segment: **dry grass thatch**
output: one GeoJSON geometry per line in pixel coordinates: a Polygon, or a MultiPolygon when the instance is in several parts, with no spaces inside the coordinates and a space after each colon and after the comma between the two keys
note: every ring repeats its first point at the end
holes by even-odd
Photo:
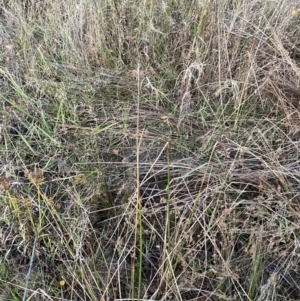
{"type": "Polygon", "coordinates": [[[91,1],[0,1],[0,189],[0,300],[98,300],[193,300],[197,301],[238,300],[299,300],[299,246],[300,229],[299,218],[299,94],[300,54],[299,36],[300,4],[295,0],[269,1],[196,1],[91,1]]]}

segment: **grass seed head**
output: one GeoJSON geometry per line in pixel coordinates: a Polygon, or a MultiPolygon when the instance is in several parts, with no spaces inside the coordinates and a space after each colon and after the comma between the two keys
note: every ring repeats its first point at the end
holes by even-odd
{"type": "Polygon", "coordinates": [[[8,177],[2,176],[0,178],[0,189],[4,191],[5,192],[7,192],[9,190],[11,183],[10,179],[8,177]]]}
{"type": "Polygon", "coordinates": [[[34,184],[35,185],[39,185],[43,183],[44,181],[44,174],[42,170],[40,169],[36,169],[32,172],[27,172],[26,175],[30,182],[34,184]]]}

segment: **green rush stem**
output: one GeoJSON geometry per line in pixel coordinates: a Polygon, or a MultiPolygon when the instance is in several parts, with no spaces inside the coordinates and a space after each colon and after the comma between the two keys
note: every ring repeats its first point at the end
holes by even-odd
{"type": "Polygon", "coordinates": [[[137,122],[136,139],[137,154],[136,165],[136,175],[137,197],[137,204],[136,208],[137,211],[135,221],[135,225],[139,227],[139,232],[135,231],[134,246],[134,251],[132,261],[133,261],[132,268],[132,275],[131,279],[132,285],[132,299],[134,299],[135,293],[135,262],[136,256],[137,234],[139,237],[139,262],[138,281],[138,285],[137,300],[140,300],[141,291],[142,277],[142,267],[143,251],[142,253],[143,247],[143,221],[142,210],[140,190],[140,170],[139,172],[140,164],[140,159],[139,155],[140,151],[140,145],[142,141],[142,133],[140,136],[140,123],[139,119],[140,101],[140,66],[138,62],[138,84],[137,107],[137,117],[136,124],[137,122]]]}
{"type": "Polygon", "coordinates": [[[170,205],[171,201],[170,184],[171,180],[170,167],[170,144],[168,141],[167,150],[167,179],[168,177],[167,184],[167,188],[166,186],[167,192],[167,230],[167,238],[169,250],[171,248],[170,243],[170,205]]]}
{"type": "Polygon", "coordinates": [[[38,198],[39,214],[39,222],[38,229],[35,231],[37,231],[37,235],[39,235],[39,231],[41,230],[42,226],[42,214],[41,199],[41,194],[40,187],[41,186],[37,185],[38,194],[38,198]]]}

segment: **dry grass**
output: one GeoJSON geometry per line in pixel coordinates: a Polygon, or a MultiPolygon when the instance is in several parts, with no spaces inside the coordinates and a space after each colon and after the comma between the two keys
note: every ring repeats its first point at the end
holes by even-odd
{"type": "Polygon", "coordinates": [[[0,300],[70,300],[74,301],[139,300],[185,300],[206,301],[229,300],[299,300],[300,283],[299,239],[300,235],[299,212],[300,190],[299,151],[300,49],[299,38],[300,4],[295,0],[267,1],[250,0],[242,1],[111,1],[43,1],[1,0],[0,5],[0,106],[0,186],[2,191],[0,197],[0,300]]]}

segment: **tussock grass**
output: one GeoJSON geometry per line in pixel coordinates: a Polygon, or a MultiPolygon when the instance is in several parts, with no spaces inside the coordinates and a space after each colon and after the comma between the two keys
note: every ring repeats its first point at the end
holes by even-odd
{"type": "Polygon", "coordinates": [[[14,1],[0,1],[0,134],[0,194],[0,300],[212,300],[298,300],[299,292],[299,94],[299,34],[300,6],[298,1],[127,1],[14,1]]]}

